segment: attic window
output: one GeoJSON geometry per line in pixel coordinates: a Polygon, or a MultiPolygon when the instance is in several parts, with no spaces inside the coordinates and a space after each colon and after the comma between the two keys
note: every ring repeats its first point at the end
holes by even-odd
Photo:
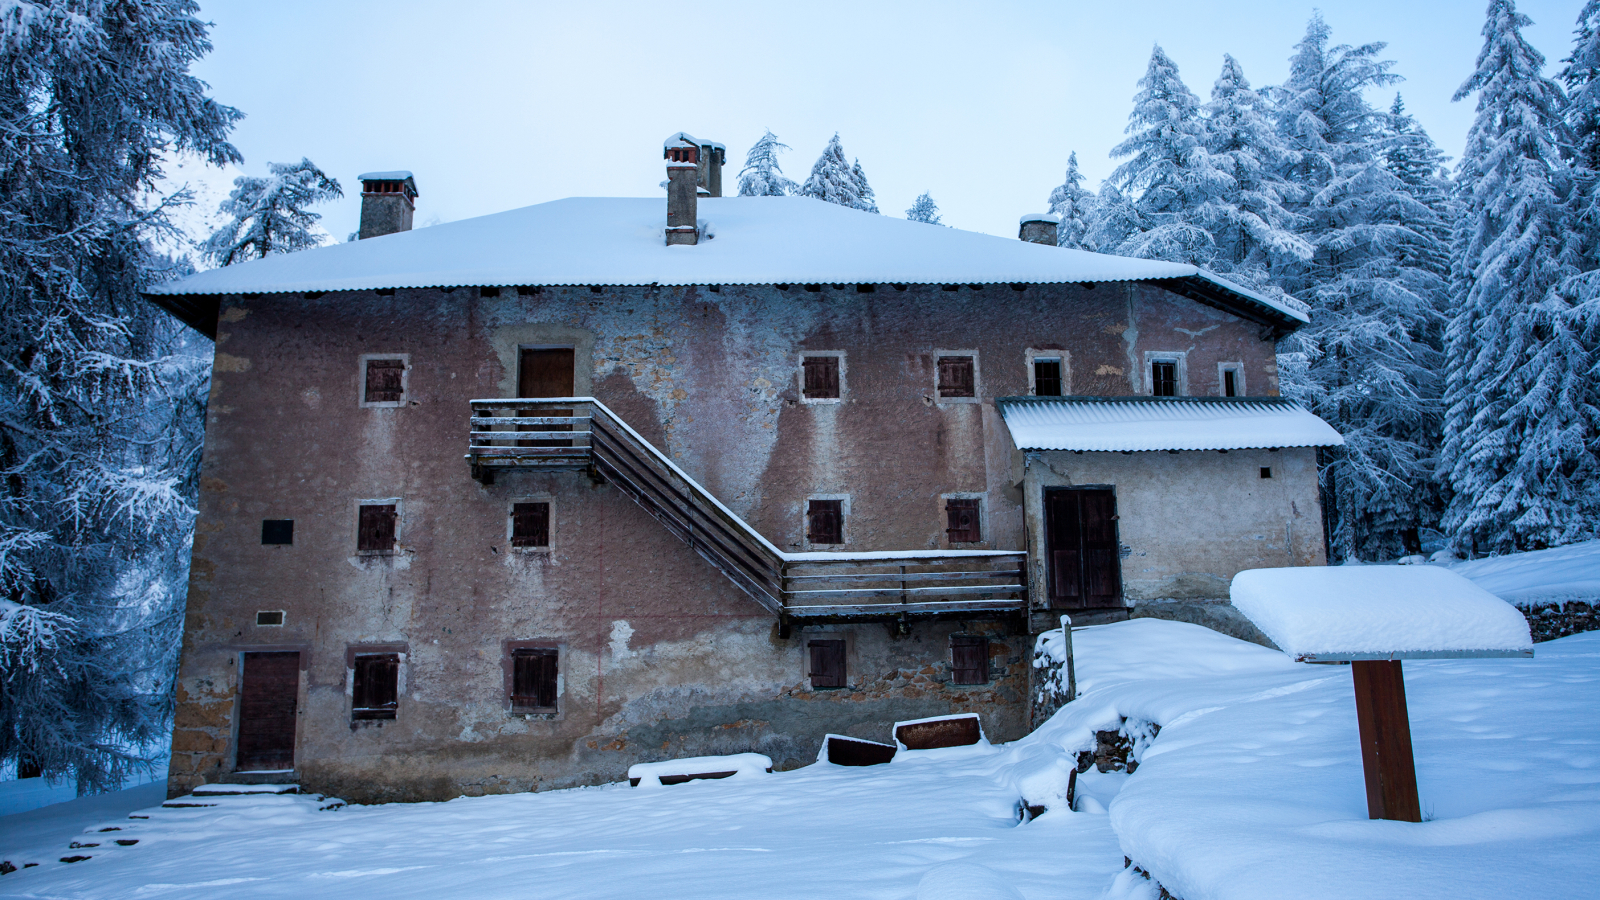
{"type": "Polygon", "coordinates": [[[550,543],[549,534],[550,504],[546,502],[513,503],[512,512],[512,529],[511,542],[513,547],[548,547],[550,543]]]}
{"type": "Polygon", "coordinates": [[[1177,396],[1178,372],[1178,366],[1176,360],[1156,360],[1151,363],[1151,374],[1152,396],[1167,397],[1177,396]]]}
{"type": "Polygon", "coordinates": [[[802,358],[803,378],[803,397],[808,400],[839,399],[841,395],[840,386],[840,357],[831,355],[823,356],[806,356],[802,358]]]}
{"type": "Polygon", "coordinates": [[[364,401],[368,403],[389,403],[403,401],[404,387],[405,361],[399,358],[370,358],[366,360],[364,401]]]}
{"type": "Polygon", "coordinates": [[[941,356],[938,360],[938,396],[944,398],[975,397],[975,359],[971,356],[941,356]]]}
{"type": "Polygon", "coordinates": [[[807,541],[814,545],[835,545],[842,544],[842,499],[811,499],[807,505],[807,541]]]}
{"type": "Polygon", "coordinates": [[[946,531],[948,541],[952,544],[961,543],[973,543],[983,541],[980,519],[980,501],[975,498],[946,498],[946,505],[947,526],[946,531]]]}
{"type": "Polygon", "coordinates": [[[1034,359],[1034,395],[1039,396],[1062,396],[1062,361],[1058,358],[1041,358],[1034,359]]]}
{"type": "Polygon", "coordinates": [[[951,643],[951,682],[955,684],[984,684],[990,681],[989,662],[989,639],[983,636],[952,635],[950,639],[951,643]]]}
{"type": "Polygon", "coordinates": [[[358,655],[354,657],[352,692],[352,720],[370,720],[395,719],[397,710],[399,654],[381,654],[358,655]]]}
{"type": "Polygon", "coordinates": [[[559,650],[553,647],[541,648],[519,648],[512,651],[512,675],[511,704],[513,712],[555,712],[557,707],[557,693],[559,669],[559,650]]]}

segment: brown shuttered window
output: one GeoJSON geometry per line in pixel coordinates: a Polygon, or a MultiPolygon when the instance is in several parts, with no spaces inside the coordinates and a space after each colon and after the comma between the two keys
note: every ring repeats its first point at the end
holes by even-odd
{"type": "Polygon", "coordinates": [[[842,500],[809,500],[807,510],[807,540],[812,544],[842,544],[842,500]]]}
{"type": "Polygon", "coordinates": [[[368,359],[366,369],[365,402],[396,402],[403,399],[403,376],[405,365],[403,359],[368,359]]]}
{"type": "Polygon", "coordinates": [[[966,543],[982,541],[979,513],[979,499],[966,499],[950,498],[946,500],[947,524],[947,538],[950,543],[966,543]]]}
{"type": "Polygon", "coordinates": [[[395,504],[361,505],[359,516],[358,551],[383,553],[393,551],[396,539],[397,509],[395,504]]]}
{"type": "Polygon", "coordinates": [[[512,706],[514,711],[555,711],[557,703],[557,685],[559,653],[555,648],[515,649],[512,654],[512,706]]]}
{"type": "Polygon", "coordinates": [[[846,686],[845,669],[845,640],[813,640],[808,643],[810,658],[810,673],[812,688],[842,688],[846,686]]]}
{"type": "Polygon", "coordinates": [[[549,536],[549,510],[550,506],[548,502],[514,503],[512,513],[512,546],[517,547],[548,547],[550,543],[549,536]]]}
{"type": "Polygon", "coordinates": [[[399,654],[355,655],[354,662],[352,699],[352,719],[359,720],[395,719],[397,710],[399,654]]]}
{"type": "Polygon", "coordinates": [[[982,684],[990,681],[989,664],[989,642],[986,637],[978,636],[952,635],[951,640],[952,668],[952,684],[982,684]]]}
{"type": "Polygon", "coordinates": [[[806,399],[835,399],[840,398],[839,357],[833,356],[803,357],[804,393],[806,399]]]}
{"type": "Polygon", "coordinates": [[[1058,359],[1036,359],[1034,363],[1035,389],[1035,396],[1061,396],[1063,391],[1062,378],[1062,362],[1058,359]]]}
{"type": "Polygon", "coordinates": [[[1157,396],[1177,396],[1177,362],[1169,360],[1157,360],[1152,363],[1152,395],[1157,396]]]}
{"type": "Polygon", "coordinates": [[[938,358],[938,392],[940,397],[975,397],[975,362],[972,356],[948,356],[938,358]]]}

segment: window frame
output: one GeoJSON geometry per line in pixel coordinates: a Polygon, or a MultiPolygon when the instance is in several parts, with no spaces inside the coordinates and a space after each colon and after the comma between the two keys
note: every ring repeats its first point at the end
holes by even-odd
{"type": "Polygon", "coordinates": [[[805,497],[801,509],[802,544],[807,550],[836,550],[847,545],[850,541],[847,525],[851,512],[849,494],[813,494],[805,497]],[[839,543],[821,543],[813,541],[810,527],[811,513],[811,504],[818,501],[839,503],[839,543]]]}
{"type": "Polygon", "coordinates": [[[409,405],[411,394],[409,388],[409,375],[412,369],[409,353],[367,353],[358,355],[357,396],[359,408],[403,408],[409,405]],[[402,363],[401,372],[401,390],[399,399],[392,401],[367,401],[367,375],[369,362],[375,360],[398,360],[402,363]]]}
{"type": "Polygon", "coordinates": [[[979,351],[975,349],[935,349],[933,353],[933,364],[932,368],[933,382],[932,400],[937,404],[980,404],[984,395],[979,351]],[[973,392],[971,396],[944,396],[941,392],[941,360],[953,357],[970,357],[972,368],[973,392]]]}
{"type": "Polygon", "coordinates": [[[1066,397],[1071,395],[1071,368],[1070,351],[1064,349],[1030,348],[1025,349],[1025,363],[1029,396],[1053,396],[1037,394],[1037,374],[1034,366],[1038,360],[1058,360],[1061,372],[1061,392],[1058,396],[1066,397]]]}
{"type": "Polygon", "coordinates": [[[802,351],[797,355],[796,372],[799,399],[803,405],[835,405],[843,402],[848,393],[847,356],[846,351],[802,351]],[[806,385],[805,362],[807,358],[832,358],[836,360],[838,384],[838,397],[808,397],[806,393],[806,385]]]}
{"type": "Polygon", "coordinates": [[[1226,373],[1233,372],[1235,377],[1235,385],[1236,389],[1235,398],[1248,396],[1245,384],[1245,368],[1242,362],[1236,361],[1227,361],[1217,363],[1218,373],[1217,392],[1219,396],[1225,397],[1229,396],[1226,392],[1226,373]]]}
{"type": "Polygon", "coordinates": [[[1143,356],[1143,369],[1141,373],[1142,385],[1142,394],[1149,396],[1157,396],[1154,391],[1153,365],[1157,362],[1171,362],[1175,363],[1174,397],[1190,397],[1187,368],[1187,351],[1144,351],[1143,356]]]}
{"type": "Polygon", "coordinates": [[[346,675],[345,694],[352,728],[363,722],[382,722],[398,720],[399,700],[403,698],[407,688],[406,667],[409,645],[402,643],[382,644],[353,644],[347,646],[345,659],[346,675]],[[356,688],[361,671],[360,661],[364,659],[391,658],[395,661],[394,699],[392,708],[366,706],[358,708],[356,688]]]}
{"type": "Polygon", "coordinates": [[[563,718],[565,707],[563,702],[567,651],[566,645],[560,641],[531,639],[527,640],[506,640],[502,642],[503,697],[507,714],[512,716],[555,720],[563,718]],[[516,703],[516,662],[518,655],[530,651],[553,655],[556,660],[555,682],[553,687],[554,703],[551,707],[543,707],[520,705],[516,703]]]}
{"type": "Polygon", "coordinates": [[[506,526],[505,537],[508,548],[514,552],[525,553],[551,553],[556,544],[555,537],[556,505],[551,495],[541,493],[514,498],[508,501],[506,507],[506,526]],[[516,544],[516,507],[521,504],[537,504],[542,502],[546,507],[546,543],[542,545],[526,545],[520,546],[516,544]]]}

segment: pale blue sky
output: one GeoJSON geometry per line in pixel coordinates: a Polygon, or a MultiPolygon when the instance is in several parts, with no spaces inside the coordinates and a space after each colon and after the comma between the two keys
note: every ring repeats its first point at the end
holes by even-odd
{"type": "MultiPolygon", "coordinates": [[[[1119,141],[1153,42],[1164,46],[1195,93],[1207,98],[1225,52],[1238,58],[1253,86],[1277,83],[1316,3],[1225,0],[911,2],[583,2],[200,0],[217,49],[196,70],[219,99],[248,113],[234,136],[250,173],[306,155],[344,183],[347,200],[322,208],[329,231],[341,237],[355,229],[361,171],[410,168],[419,181],[418,224],[455,220],[569,196],[659,196],[662,138],[679,129],[729,145],[729,186],[750,144],[768,127],[795,149],[781,158],[787,175],[800,181],[835,130],[866,172],[885,214],[901,215],[920,191],[931,191],[950,225],[1014,237],[1018,215],[1041,210],[1075,149],[1091,189],[1115,167],[1107,152],[1119,141]]],[[[1477,58],[1486,3],[1481,0],[1346,0],[1319,4],[1339,43],[1387,42],[1407,104],[1447,153],[1459,155],[1474,110],[1449,100],[1477,58]]],[[[1580,0],[1523,0],[1519,7],[1536,21],[1526,34],[1556,69],[1568,50],[1580,0]]],[[[1387,106],[1393,90],[1373,98],[1387,106]]]]}

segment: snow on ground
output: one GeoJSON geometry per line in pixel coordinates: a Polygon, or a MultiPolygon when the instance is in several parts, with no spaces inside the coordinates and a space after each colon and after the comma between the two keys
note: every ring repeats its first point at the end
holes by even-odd
{"type": "MultiPolygon", "coordinates": [[[[315,796],[216,797],[217,807],[148,810],[149,819],[81,817],[89,860],[60,864],[63,844],[41,866],[0,877],[0,896],[70,898],[267,897],[625,897],[768,898],[834,896],[901,900],[964,897],[1084,898],[1154,896],[1152,883],[1122,871],[1125,853],[1183,900],[1582,896],[1593,890],[1600,827],[1600,632],[1539,644],[1536,658],[1405,663],[1422,803],[1431,821],[1412,824],[1367,821],[1349,667],[1291,664],[1284,655],[1182,623],[1143,619],[1073,632],[1082,695],[1033,735],[1012,744],[903,752],[887,766],[848,768],[822,764],[757,778],[703,781],[646,791],[622,786],[321,811],[315,796]],[[1136,774],[1088,772],[1078,777],[1079,813],[1061,803],[1077,752],[1126,718],[1138,734],[1136,774]],[[1050,811],[1020,826],[1014,811],[1020,798],[1050,811]],[[107,835],[139,843],[112,846],[107,835]]],[[[12,850],[33,843],[28,826],[0,817],[0,859],[21,860],[12,850]]]]}
{"type": "Polygon", "coordinates": [[[1600,541],[1590,541],[1552,549],[1500,556],[1453,564],[1449,570],[1468,578],[1487,590],[1516,605],[1526,606],[1577,600],[1593,601],[1600,597],[1600,541]]]}

